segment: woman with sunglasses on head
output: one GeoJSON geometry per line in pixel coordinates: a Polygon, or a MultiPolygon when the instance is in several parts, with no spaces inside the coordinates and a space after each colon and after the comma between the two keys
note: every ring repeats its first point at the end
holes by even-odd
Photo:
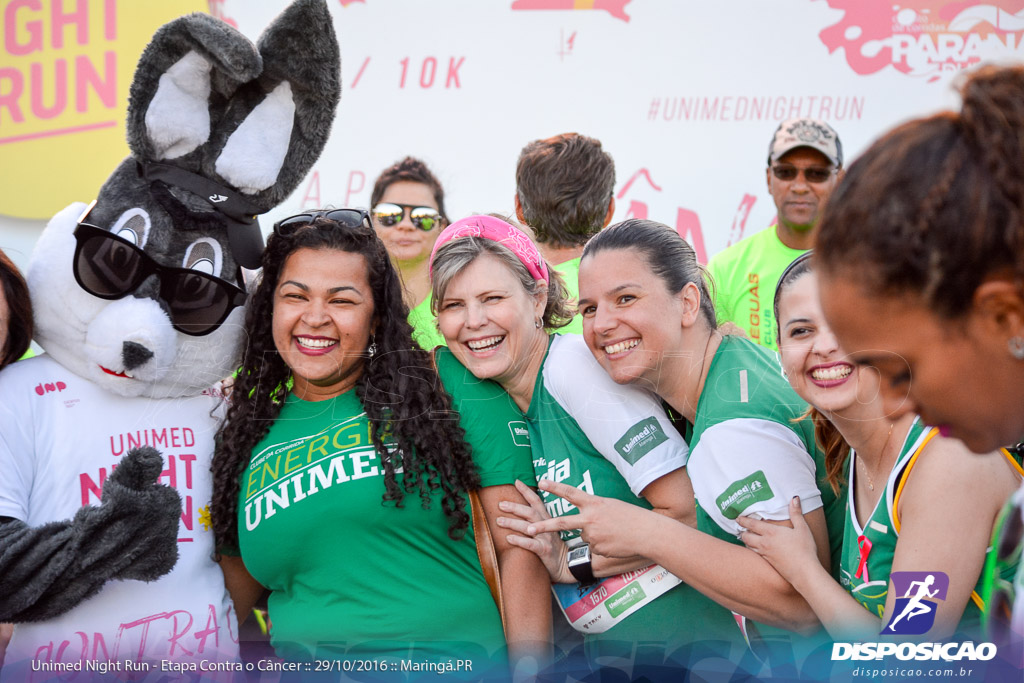
{"type": "MultiPolygon", "coordinates": [[[[684,470],[688,447],[673,429],[656,398],[640,389],[616,386],[602,370],[577,335],[549,334],[573,318],[560,277],[551,270],[528,235],[510,222],[493,216],[474,216],[452,223],[439,238],[430,264],[439,327],[449,346],[440,353],[466,366],[476,377],[493,380],[505,389],[523,412],[530,434],[536,478],[562,481],[657,513],[675,524],[694,523],[693,494],[684,470]]],[[[567,620],[584,635],[585,651],[590,659],[621,652],[622,643],[644,642],[659,662],[679,647],[695,641],[734,640],[740,636],[731,616],[641,553],[623,559],[590,554],[568,522],[564,539],[551,535],[536,539],[512,538],[512,542],[542,557],[567,620]]],[[[501,506],[505,512],[544,510],[544,503],[521,482],[520,491],[533,506],[510,500],[501,506]]],[[[552,515],[574,515],[572,508],[553,497],[546,502],[552,515]]]]}
{"type": "Polygon", "coordinates": [[[428,275],[430,253],[439,234],[448,221],[444,209],[444,190],[437,178],[421,159],[406,157],[383,171],[375,182],[371,195],[371,216],[374,228],[386,247],[393,264],[400,274],[404,286],[403,299],[410,310],[409,321],[413,328],[414,339],[425,349],[430,350],[445,343],[442,336],[438,333],[431,307],[430,285],[428,275]]]}
{"type": "MultiPolygon", "coordinates": [[[[520,514],[514,530],[530,538],[576,526],[595,552],[614,557],[641,555],[657,562],[716,603],[718,618],[732,619],[731,610],[756,654],[769,643],[755,636],[765,625],[801,632],[815,632],[819,621],[805,600],[763,559],[740,543],[739,514],[755,515],[773,524],[789,525],[789,499],[795,495],[801,498],[813,536],[813,560],[826,569],[837,567],[842,530],[842,503],[823,480],[823,467],[810,423],[797,421],[805,407],[781,376],[774,355],[743,336],[723,335],[717,328],[706,282],[692,247],[672,229],[653,221],[628,220],[605,229],[586,244],[580,270],[580,303],[585,341],[596,362],[622,390],[631,386],[654,392],[672,411],[674,423],[690,447],[686,470],[693,488],[697,522],[695,529],[671,519],[561,483],[541,480],[539,487],[566,500],[581,511],[577,517],[540,520],[536,514],[520,514]]],[[[779,634],[773,640],[784,647],[800,645],[798,657],[807,649],[791,636],[779,634]]]]}
{"type": "Polygon", "coordinates": [[[812,406],[808,413],[825,452],[826,471],[833,490],[839,491],[842,480],[848,481],[849,493],[839,584],[814,559],[814,546],[797,501],[791,501],[792,528],[771,526],[759,520],[742,517],[737,521],[748,530],[741,538],[799,590],[835,640],[874,640],[878,635],[896,637],[922,633],[916,625],[935,619],[927,634],[934,640],[950,637],[956,629],[968,637],[976,636],[982,604],[978,582],[996,514],[1024,472],[1008,453],[993,453],[970,461],[962,443],[942,437],[911,412],[889,417],[878,391],[878,375],[864,366],[852,365],[825,320],[818,297],[818,279],[808,253],[795,261],[782,275],[774,298],[782,367],[795,391],[812,406]],[[914,622],[896,600],[906,596],[909,580],[889,578],[900,571],[919,573],[929,598],[935,595],[933,588],[942,589],[932,617],[914,622]]]}
{"type": "MultiPolygon", "coordinates": [[[[1024,409],[1017,397],[1024,382],[1024,170],[1024,67],[1000,68],[989,66],[975,71],[962,83],[962,111],[942,113],[901,125],[874,143],[853,165],[824,217],[816,253],[824,315],[855,362],[877,368],[888,413],[914,412],[978,454],[1024,441],[1024,409]]],[[[1013,583],[994,580],[990,619],[1012,625],[1018,647],[1024,639],[1024,574],[1013,583]]],[[[993,565],[1020,554],[1024,492],[1019,492],[1001,541],[996,544],[993,565]]]]}
{"type": "MultiPolygon", "coordinates": [[[[214,528],[239,614],[247,614],[264,587],[270,589],[271,642],[279,655],[288,659],[375,657],[440,661],[473,659],[475,676],[496,657],[504,664],[502,620],[480,565],[490,541],[475,541],[496,516],[497,499],[515,494],[514,479],[530,475],[529,449],[517,446],[500,402],[478,393],[475,397],[489,408],[457,421],[427,353],[413,344],[398,277],[365,212],[344,209],[292,217],[277,224],[264,253],[261,276],[245,320],[248,340],[214,461],[215,491],[212,510],[214,528]],[[470,522],[470,493],[481,487],[480,497],[490,517],[482,526],[470,522]]],[[[507,638],[512,655],[538,653],[538,642],[548,641],[547,604],[523,598],[545,584],[546,573],[531,554],[499,542],[497,548],[507,609],[507,638]]],[[[467,378],[442,369],[443,380],[459,397],[467,378]]]]}

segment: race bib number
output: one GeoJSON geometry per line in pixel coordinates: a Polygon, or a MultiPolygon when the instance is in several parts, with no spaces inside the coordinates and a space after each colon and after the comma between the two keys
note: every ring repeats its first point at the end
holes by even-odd
{"type": "Polygon", "coordinates": [[[553,584],[552,589],[560,607],[573,628],[583,633],[600,633],[604,632],[679,584],[681,580],[659,565],[655,565],[606,578],[584,589],[577,584],[553,584]]]}

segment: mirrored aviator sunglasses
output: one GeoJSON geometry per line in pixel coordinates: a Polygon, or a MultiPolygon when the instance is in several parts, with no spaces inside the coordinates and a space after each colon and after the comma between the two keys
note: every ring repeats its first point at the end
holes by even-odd
{"type": "Polygon", "coordinates": [[[326,218],[346,227],[356,228],[361,226],[370,227],[369,214],[365,210],[359,209],[342,208],[342,209],[323,210],[300,213],[283,219],[274,224],[273,231],[279,235],[285,237],[295,234],[299,229],[312,225],[317,218],[326,218]]]}
{"type": "Polygon", "coordinates": [[[121,299],[135,292],[150,276],[157,275],[160,287],[160,299],[167,305],[172,326],[182,333],[193,336],[203,336],[215,330],[228,316],[234,308],[243,305],[246,299],[246,291],[234,284],[209,274],[192,269],[163,266],[132,242],[107,230],[87,223],[79,222],[74,232],[76,247],[73,263],[74,278],[86,292],[101,299],[112,300],[121,299]]]}
{"type": "Polygon", "coordinates": [[[412,223],[418,230],[430,231],[440,224],[443,220],[438,210],[430,207],[391,203],[379,203],[372,209],[372,217],[384,227],[392,227],[400,223],[408,211],[412,223]]]}

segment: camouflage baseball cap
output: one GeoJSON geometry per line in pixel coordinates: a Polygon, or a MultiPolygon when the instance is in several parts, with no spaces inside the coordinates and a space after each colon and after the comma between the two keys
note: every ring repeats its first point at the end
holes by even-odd
{"type": "Polygon", "coordinates": [[[801,147],[806,147],[817,150],[826,156],[836,168],[841,168],[843,161],[842,147],[837,133],[829,124],[823,121],[809,118],[794,118],[783,121],[775,131],[769,149],[768,164],[772,163],[791,150],[801,147]]]}

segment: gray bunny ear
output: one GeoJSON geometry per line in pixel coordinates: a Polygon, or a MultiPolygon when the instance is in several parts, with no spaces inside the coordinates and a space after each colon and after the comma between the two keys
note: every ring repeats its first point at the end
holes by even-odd
{"type": "Polygon", "coordinates": [[[256,78],[262,70],[262,59],[252,43],[242,34],[225,23],[206,14],[195,13],[174,20],[158,30],[140,59],[131,88],[127,124],[129,145],[135,157],[145,160],[175,159],[186,155],[207,143],[218,116],[214,102],[229,98],[241,84],[256,78]]]}
{"type": "Polygon", "coordinates": [[[263,72],[255,83],[247,84],[233,100],[225,117],[226,138],[221,145],[216,142],[211,147],[221,147],[212,171],[248,195],[250,200],[265,211],[282,202],[298,185],[320,155],[327,141],[341,94],[340,52],[326,0],[297,0],[278,16],[259,39],[258,48],[263,61],[263,72]],[[239,121],[235,126],[230,125],[233,118],[239,121]]]}

